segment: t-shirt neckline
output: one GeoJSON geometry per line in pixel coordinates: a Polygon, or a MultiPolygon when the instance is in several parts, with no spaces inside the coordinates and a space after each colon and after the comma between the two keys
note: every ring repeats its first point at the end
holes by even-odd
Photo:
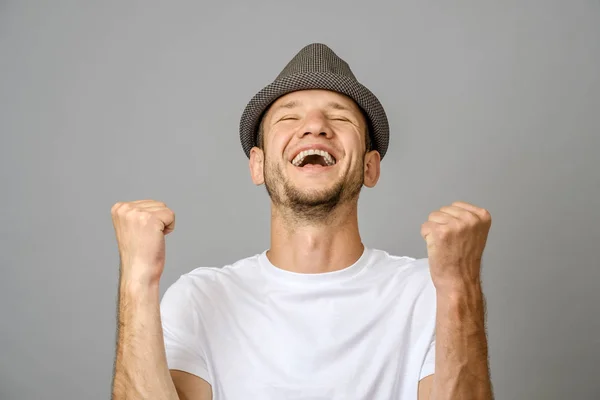
{"type": "Polygon", "coordinates": [[[261,269],[265,275],[273,279],[293,284],[308,284],[312,285],[317,284],[329,284],[343,281],[353,277],[360,273],[367,266],[371,249],[364,245],[363,253],[352,265],[336,271],[320,273],[301,273],[285,270],[272,264],[267,255],[267,250],[263,251],[258,258],[261,269]]]}

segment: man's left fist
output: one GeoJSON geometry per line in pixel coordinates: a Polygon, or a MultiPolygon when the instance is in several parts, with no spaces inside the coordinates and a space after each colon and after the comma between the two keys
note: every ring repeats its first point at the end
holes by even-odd
{"type": "Polygon", "coordinates": [[[421,235],[427,243],[427,247],[430,270],[433,282],[437,290],[462,290],[466,287],[480,284],[481,261],[491,223],[491,214],[486,210],[464,202],[455,202],[449,206],[445,206],[430,214],[428,220],[421,226],[421,235]]]}

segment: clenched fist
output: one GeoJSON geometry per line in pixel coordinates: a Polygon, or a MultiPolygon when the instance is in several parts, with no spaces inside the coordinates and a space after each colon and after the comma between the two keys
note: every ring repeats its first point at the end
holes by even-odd
{"type": "Polygon", "coordinates": [[[165,262],[165,235],[173,231],[175,226],[175,214],[162,202],[147,200],[129,202],[118,202],[111,209],[112,219],[116,235],[121,263],[121,276],[142,283],[156,283],[160,280],[165,262]]]}
{"type": "Polygon", "coordinates": [[[491,225],[491,217],[489,211],[464,202],[455,202],[451,205],[443,207],[429,215],[428,221],[421,226],[421,234],[426,242],[432,279],[437,290],[455,291],[479,285],[480,281],[481,260],[491,225]]]}

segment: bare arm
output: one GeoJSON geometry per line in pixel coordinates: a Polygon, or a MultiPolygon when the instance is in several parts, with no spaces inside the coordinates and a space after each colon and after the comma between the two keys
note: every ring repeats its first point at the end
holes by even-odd
{"type": "Polygon", "coordinates": [[[485,310],[483,293],[480,286],[474,286],[457,292],[449,293],[438,293],[437,305],[436,348],[436,372],[433,378],[432,385],[431,400],[456,399],[472,399],[491,400],[493,397],[488,364],[488,350],[485,326],[485,310]]]}
{"type": "Polygon", "coordinates": [[[186,400],[212,400],[212,393],[210,384],[204,380],[194,375],[182,371],[168,370],[166,359],[160,316],[159,297],[158,287],[148,287],[126,282],[120,284],[117,353],[113,386],[113,400],[152,398],[186,400]]]}
{"type": "Polygon", "coordinates": [[[431,400],[491,400],[493,396],[488,364],[488,350],[485,326],[485,306],[480,277],[482,256],[491,224],[491,215],[487,210],[464,202],[455,202],[450,206],[445,206],[429,215],[428,221],[423,224],[421,232],[427,244],[431,275],[436,289],[436,342],[435,373],[432,379],[420,386],[424,391],[428,383],[431,383],[431,400]]]}
{"type": "Polygon", "coordinates": [[[200,377],[178,370],[171,370],[171,375],[179,396],[180,400],[212,400],[212,390],[210,384],[200,377]]]}
{"type": "Polygon", "coordinates": [[[156,398],[168,400],[179,400],[174,384],[167,366],[160,316],[158,284],[149,285],[132,282],[122,278],[119,291],[118,330],[118,340],[112,396],[113,400],[156,398]]]}
{"type": "Polygon", "coordinates": [[[165,262],[165,235],[173,231],[175,226],[175,215],[164,203],[152,200],[142,200],[130,202],[119,202],[110,208],[121,260],[120,271],[118,313],[118,338],[112,392],[112,400],[158,399],[165,400],[210,400],[212,396],[210,385],[200,378],[183,372],[169,371],[166,356],[160,309],[159,283],[165,262]]]}
{"type": "Polygon", "coordinates": [[[418,386],[418,400],[430,400],[432,399],[431,394],[432,387],[433,385],[433,381],[434,375],[430,375],[420,380],[418,386]]]}
{"type": "Polygon", "coordinates": [[[423,379],[419,383],[418,400],[468,399],[482,399],[489,400],[493,398],[492,389],[489,373],[487,340],[485,330],[485,312],[483,295],[479,287],[453,294],[438,294],[436,337],[436,373],[423,379]]]}

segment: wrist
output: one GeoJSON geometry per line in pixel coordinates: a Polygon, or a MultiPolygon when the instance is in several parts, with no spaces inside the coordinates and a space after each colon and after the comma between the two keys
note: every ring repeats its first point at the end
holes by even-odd
{"type": "Polygon", "coordinates": [[[466,282],[458,282],[447,285],[436,287],[436,292],[438,299],[444,300],[450,302],[461,301],[470,299],[475,300],[483,297],[483,292],[481,282],[464,283],[466,282]]]}
{"type": "Polygon", "coordinates": [[[150,279],[146,277],[138,276],[131,274],[121,274],[120,278],[119,287],[121,293],[130,294],[136,296],[142,296],[145,294],[158,293],[159,289],[159,279],[150,279]]]}
{"type": "Polygon", "coordinates": [[[467,330],[474,334],[485,330],[485,299],[480,285],[467,285],[459,287],[455,287],[450,290],[437,291],[437,304],[438,322],[442,325],[447,323],[454,324],[459,323],[463,329],[467,330]]]}
{"type": "Polygon", "coordinates": [[[149,272],[159,269],[150,265],[142,263],[133,263],[129,262],[127,263],[121,263],[120,268],[120,284],[129,290],[152,290],[158,288],[160,280],[160,274],[159,274],[149,272]]]}

